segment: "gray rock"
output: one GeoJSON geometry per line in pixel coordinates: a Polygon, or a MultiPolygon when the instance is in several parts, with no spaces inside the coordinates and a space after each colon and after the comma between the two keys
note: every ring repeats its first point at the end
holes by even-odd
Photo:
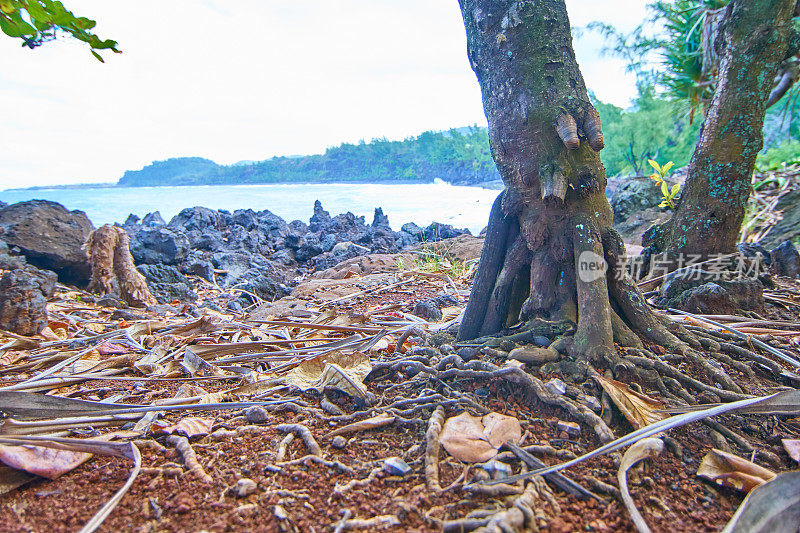
{"type": "Polygon", "coordinates": [[[410,466],[402,459],[398,457],[391,457],[384,460],[384,469],[388,474],[393,475],[400,476],[404,476],[412,470],[410,466]]]}
{"type": "Polygon", "coordinates": [[[556,395],[565,395],[567,387],[565,383],[561,380],[557,378],[553,378],[545,383],[545,387],[552,393],[556,395]]]}
{"type": "Polygon", "coordinates": [[[347,441],[343,436],[340,435],[336,436],[332,439],[331,444],[335,449],[341,449],[345,448],[347,444],[347,441]]]}
{"type": "Polygon", "coordinates": [[[210,228],[219,229],[224,225],[225,218],[222,212],[203,207],[186,208],[172,218],[168,225],[171,228],[185,231],[194,230],[204,231],[210,228]]]}
{"type": "Polygon", "coordinates": [[[769,232],[761,243],[765,246],[771,247],[776,246],[786,241],[795,241],[800,235],[800,190],[793,190],[782,196],[775,208],[775,212],[782,212],[781,218],[769,232]]]}
{"type": "Polygon", "coordinates": [[[434,222],[425,228],[421,236],[421,239],[426,242],[435,242],[459,236],[464,234],[471,235],[471,232],[467,229],[459,229],[455,228],[451,225],[443,224],[436,222],[434,222]]]}
{"type": "Polygon", "coordinates": [[[425,299],[427,300],[420,301],[416,303],[412,311],[413,314],[430,322],[437,322],[443,318],[443,314],[439,307],[433,299],[425,299]]]}
{"type": "Polygon", "coordinates": [[[56,278],[55,273],[30,270],[17,270],[6,272],[0,280],[0,328],[14,332],[21,335],[30,336],[38,334],[47,324],[47,316],[45,295],[52,292],[56,278]]]}
{"type": "Polygon", "coordinates": [[[154,227],[165,226],[166,224],[161,215],[159,211],[157,211],[150,213],[146,214],[142,220],[142,225],[148,227],[154,227]]]}
{"type": "Polygon", "coordinates": [[[388,217],[383,212],[382,208],[379,207],[375,209],[373,221],[372,223],[372,227],[375,228],[383,226],[385,227],[389,227],[389,221],[388,217]]]}
{"type": "Polygon", "coordinates": [[[50,270],[56,273],[62,282],[75,285],[83,285],[89,282],[91,270],[87,257],[82,248],[90,233],[94,228],[84,212],[80,211],[69,211],[58,203],[44,200],[32,200],[11,205],[0,210],[0,236],[8,245],[19,248],[29,263],[39,268],[50,270]]]}
{"type": "Polygon", "coordinates": [[[625,179],[614,191],[611,196],[610,201],[614,214],[614,225],[626,221],[634,213],[643,211],[650,208],[657,208],[662,200],[662,195],[658,185],[648,177],[631,176],[625,179]]]}
{"type": "Polygon", "coordinates": [[[313,214],[310,220],[309,228],[311,232],[319,232],[323,227],[328,225],[331,221],[330,213],[324,210],[319,200],[316,200],[313,208],[313,214]]]}
{"type": "Polygon", "coordinates": [[[257,483],[251,479],[247,478],[242,478],[237,481],[234,489],[237,496],[240,498],[248,496],[256,492],[257,488],[257,483]]]}
{"type": "Polygon", "coordinates": [[[152,228],[143,228],[131,234],[131,241],[130,248],[135,264],[160,264],[175,265],[185,260],[190,249],[190,243],[186,236],[182,233],[166,227],[156,227],[152,228]]]}
{"type": "Polygon", "coordinates": [[[264,423],[269,421],[270,416],[268,412],[263,407],[259,406],[252,406],[245,409],[244,414],[246,418],[249,423],[258,424],[264,423]]]}
{"type": "Polygon", "coordinates": [[[197,295],[193,290],[193,286],[191,280],[178,271],[176,267],[170,265],[156,264],[145,264],[137,267],[140,273],[144,276],[153,295],[157,299],[159,303],[167,303],[177,300],[184,302],[191,302],[197,300],[197,295]]]}
{"type": "Polygon", "coordinates": [[[792,278],[800,278],[800,255],[791,241],[785,241],[768,253],[772,263],[772,269],[776,274],[792,278]]]}
{"type": "Polygon", "coordinates": [[[655,302],[662,307],[671,307],[694,313],[713,314],[733,314],[740,310],[762,310],[764,305],[763,286],[758,279],[746,278],[728,281],[724,280],[716,273],[704,271],[681,271],[670,274],[666,279],[655,302]]]}

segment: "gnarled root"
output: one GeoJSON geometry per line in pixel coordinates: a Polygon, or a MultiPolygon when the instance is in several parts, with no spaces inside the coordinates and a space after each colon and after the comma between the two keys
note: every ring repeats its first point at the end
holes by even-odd
{"type": "MultiPolygon", "coordinates": [[[[685,337],[696,349],[702,346],[688,332],[658,316],[650,308],[640,290],[625,272],[623,243],[620,237],[607,223],[596,206],[588,199],[584,208],[567,212],[559,207],[528,208],[512,189],[507,189],[494,201],[484,250],[459,333],[459,341],[495,334],[519,321],[538,318],[553,321],[571,320],[576,324],[575,334],[564,345],[566,354],[593,363],[605,363],[612,367],[624,363],[617,354],[615,345],[641,348],[642,337],[681,354],[690,349],[685,337]]],[[[594,177],[590,175],[570,187],[581,187],[581,194],[590,199],[598,186],[594,177]]],[[[735,392],[734,384],[718,373],[712,378],[735,392]]],[[[543,195],[552,193],[560,187],[545,187],[543,195]]]]}
{"type": "Polygon", "coordinates": [[[129,246],[129,238],[124,229],[110,225],[105,225],[90,233],[84,248],[91,264],[92,274],[88,290],[102,295],[113,294],[118,294],[120,298],[130,305],[136,307],[142,307],[156,304],[157,302],[150,292],[144,277],[136,270],[129,246]]]}

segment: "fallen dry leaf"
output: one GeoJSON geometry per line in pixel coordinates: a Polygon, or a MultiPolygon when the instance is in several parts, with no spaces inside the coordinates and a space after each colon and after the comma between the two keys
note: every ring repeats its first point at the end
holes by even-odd
{"type": "Polygon", "coordinates": [[[800,472],[781,473],[773,480],[753,489],[745,498],[737,511],[721,533],[796,533],[800,520],[800,472]]]}
{"type": "Polygon", "coordinates": [[[485,428],[485,433],[489,441],[495,448],[499,448],[508,441],[518,443],[521,439],[522,432],[519,420],[513,417],[494,412],[484,415],[482,421],[485,428]]]}
{"type": "Polygon", "coordinates": [[[738,456],[713,448],[702,460],[697,471],[697,475],[723,486],[746,492],[775,478],[775,473],[738,456]]]}
{"type": "Polygon", "coordinates": [[[36,476],[27,472],[6,466],[0,466],[0,495],[5,494],[37,478],[36,476]]]}
{"type": "Polygon", "coordinates": [[[127,346],[113,343],[106,341],[97,346],[97,352],[101,355],[120,355],[129,353],[131,350],[127,346]]]}
{"type": "Polygon", "coordinates": [[[92,457],[91,453],[76,452],[36,446],[22,446],[0,445],[0,461],[10,467],[50,479],[55,479],[81,465],[92,457]]]}
{"type": "Polygon", "coordinates": [[[597,375],[595,378],[621,412],[636,430],[662,420],[665,417],[656,411],[664,408],[664,403],[632,390],[627,384],[597,375]]]}
{"type": "Polygon", "coordinates": [[[167,426],[160,430],[169,434],[177,433],[185,436],[189,438],[208,435],[211,431],[213,423],[213,419],[209,418],[191,417],[187,417],[175,424],[167,426]]]}
{"type": "Polygon", "coordinates": [[[489,413],[482,418],[473,416],[465,411],[459,415],[449,418],[445,423],[440,437],[441,445],[456,459],[466,462],[484,462],[497,455],[499,447],[509,441],[518,443],[521,438],[521,426],[516,418],[496,413],[489,413]]]}
{"type": "Polygon", "coordinates": [[[365,354],[358,352],[347,354],[337,351],[322,357],[311,359],[302,363],[288,373],[285,380],[287,385],[294,386],[304,391],[311,389],[321,392],[326,388],[334,388],[342,391],[355,398],[367,399],[367,389],[362,382],[372,369],[372,365],[365,354]]]}
{"type": "Polygon", "coordinates": [[[792,439],[782,439],[782,443],[785,449],[791,458],[800,463],[800,440],[792,439]]]}

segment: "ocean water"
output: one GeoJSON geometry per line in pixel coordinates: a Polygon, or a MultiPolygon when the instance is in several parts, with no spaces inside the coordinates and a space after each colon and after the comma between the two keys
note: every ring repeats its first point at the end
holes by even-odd
{"type": "Polygon", "coordinates": [[[349,211],[365,217],[367,223],[371,223],[375,207],[382,207],[393,229],[398,230],[403,223],[410,222],[423,226],[435,221],[469,229],[475,235],[486,225],[491,206],[499,191],[475,187],[456,186],[438,182],[430,184],[296,184],[162,187],[13,190],[0,191],[0,201],[11,203],[33,199],[44,199],[58,202],[71,210],[77,209],[85,212],[96,227],[106,223],[123,222],[131,212],[141,217],[149,212],[159,211],[166,221],[186,207],[199,206],[232,211],[238,209],[269,210],[288,221],[298,219],[307,223],[313,212],[314,201],[318,199],[332,216],[349,211]]]}

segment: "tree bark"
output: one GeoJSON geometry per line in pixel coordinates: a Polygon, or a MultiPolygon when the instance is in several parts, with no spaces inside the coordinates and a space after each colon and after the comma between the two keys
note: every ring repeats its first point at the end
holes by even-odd
{"type": "Polygon", "coordinates": [[[680,256],[698,255],[702,258],[735,251],[749,196],[756,157],[763,145],[762,131],[767,104],[779,66],[785,59],[793,31],[791,20],[797,0],[734,0],[728,5],[722,32],[724,47],[716,89],[702,127],[700,139],[688,167],[688,176],[675,212],[671,220],[650,230],[643,239],[647,254],[667,252],[661,259],[663,264],[679,265],[680,256]]]}
{"type": "Polygon", "coordinates": [[[614,357],[613,338],[631,338],[627,323],[637,330],[644,324],[648,336],[673,348],[683,346],[652,313],[634,284],[607,266],[617,264],[624,251],[619,237],[612,228],[612,211],[605,194],[607,179],[598,152],[604,147],[598,112],[592,107],[572,46],[572,37],[564,0],[459,0],[467,35],[469,60],[481,87],[492,153],[506,187],[492,208],[484,250],[459,333],[460,340],[495,334],[520,320],[574,321],[577,329],[566,349],[571,355],[593,359],[614,357]],[[620,316],[613,314],[611,292],[620,316]]]}

